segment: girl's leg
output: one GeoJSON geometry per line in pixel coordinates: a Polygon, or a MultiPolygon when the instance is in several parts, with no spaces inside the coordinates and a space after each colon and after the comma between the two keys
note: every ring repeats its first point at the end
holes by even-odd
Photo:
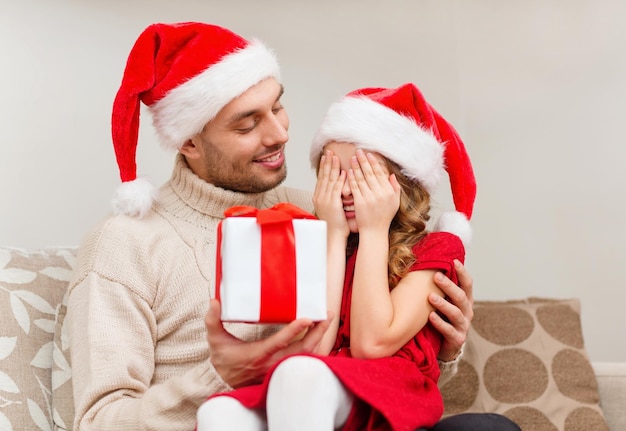
{"type": "Polygon", "coordinates": [[[275,370],[270,380],[267,397],[267,423],[271,431],[314,431],[338,429],[346,422],[353,404],[353,396],[342,384],[324,362],[318,359],[307,356],[294,356],[283,361],[275,370]]]}
{"type": "Polygon", "coordinates": [[[235,430],[240,431],[267,431],[267,425],[263,416],[260,412],[248,409],[232,397],[226,396],[219,396],[210,399],[202,404],[198,410],[197,415],[197,431],[230,431],[235,430]]]}

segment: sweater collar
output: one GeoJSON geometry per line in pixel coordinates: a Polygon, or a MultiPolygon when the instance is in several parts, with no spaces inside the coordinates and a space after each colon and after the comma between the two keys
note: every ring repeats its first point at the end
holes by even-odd
{"type": "Polygon", "coordinates": [[[176,158],[175,166],[170,181],[161,188],[161,203],[172,211],[185,218],[202,218],[206,215],[220,219],[224,218],[224,211],[232,206],[245,205],[260,208],[264,200],[264,193],[242,193],[224,189],[213,185],[198,177],[189,167],[183,156],[179,153],[176,158]]]}

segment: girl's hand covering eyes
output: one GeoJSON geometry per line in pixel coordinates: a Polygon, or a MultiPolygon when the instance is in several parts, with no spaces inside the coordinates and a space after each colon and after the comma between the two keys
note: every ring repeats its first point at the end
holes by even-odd
{"type": "Polygon", "coordinates": [[[394,174],[389,175],[375,155],[371,153],[367,153],[357,148],[356,155],[351,158],[351,168],[348,174],[348,180],[354,200],[357,224],[360,234],[369,229],[389,229],[390,224],[398,210],[400,201],[401,188],[394,174]]]}
{"type": "Polygon", "coordinates": [[[340,169],[340,165],[339,158],[330,151],[326,150],[320,160],[317,181],[313,197],[315,212],[318,218],[327,222],[327,227],[329,231],[335,231],[346,237],[349,235],[349,229],[343,208],[342,197],[342,189],[346,180],[346,172],[340,169]]]}

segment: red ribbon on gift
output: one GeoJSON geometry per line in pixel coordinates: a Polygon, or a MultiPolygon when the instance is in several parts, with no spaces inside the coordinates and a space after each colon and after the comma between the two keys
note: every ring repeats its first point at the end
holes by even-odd
{"type": "MultiPolygon", "coordinates": [[[[296,318],[297,299],[296,294],[296,267],[295,236],[292,221],[296,219],[316,219],[315,216],[292,204],[285,202],[281,202],[270,208],[260,209],[249,206],[237,206],[227,209],[224,213],[226,217],[255,217],[261,229],[261,300],[260,322],[290,322],[296,318]],[[275,263],[281,261],[281,266],[275,263]]],[[[221,266],[221,245],[222,235],[220,222],[218,226],[217,239],[218,243],[216,277],[216,297],[220,300],[221,266]]]]}

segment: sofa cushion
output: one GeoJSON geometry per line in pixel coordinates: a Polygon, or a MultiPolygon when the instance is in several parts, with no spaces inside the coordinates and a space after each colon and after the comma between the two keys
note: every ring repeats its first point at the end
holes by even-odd
{"type": "Polygon", "coordinates": [[[0,247],[0,324],[0,430],[43,430],[52,429],[54,420],[58,417],[58,412],[51,406],[51,378],[55,323],[58,308],[65,294],[71,274],[74,261],[73,249],[58,249],[30,251],[0,247]]]}
{"type": "Polygon", "coordinates": [[[526,300],[494,302],[477,301],[474,308],[475,316],[468,337],[464,355],[459,365],[459,373],[442,388],[446,415],[467,412],[491,412],[503,414],[519,424],[523,431],[542,431],[609,430],[600,406],[596,378],[584,346],[580,318],[580,302],[576,299],[552,299],[530,298],[526,300]]]}

